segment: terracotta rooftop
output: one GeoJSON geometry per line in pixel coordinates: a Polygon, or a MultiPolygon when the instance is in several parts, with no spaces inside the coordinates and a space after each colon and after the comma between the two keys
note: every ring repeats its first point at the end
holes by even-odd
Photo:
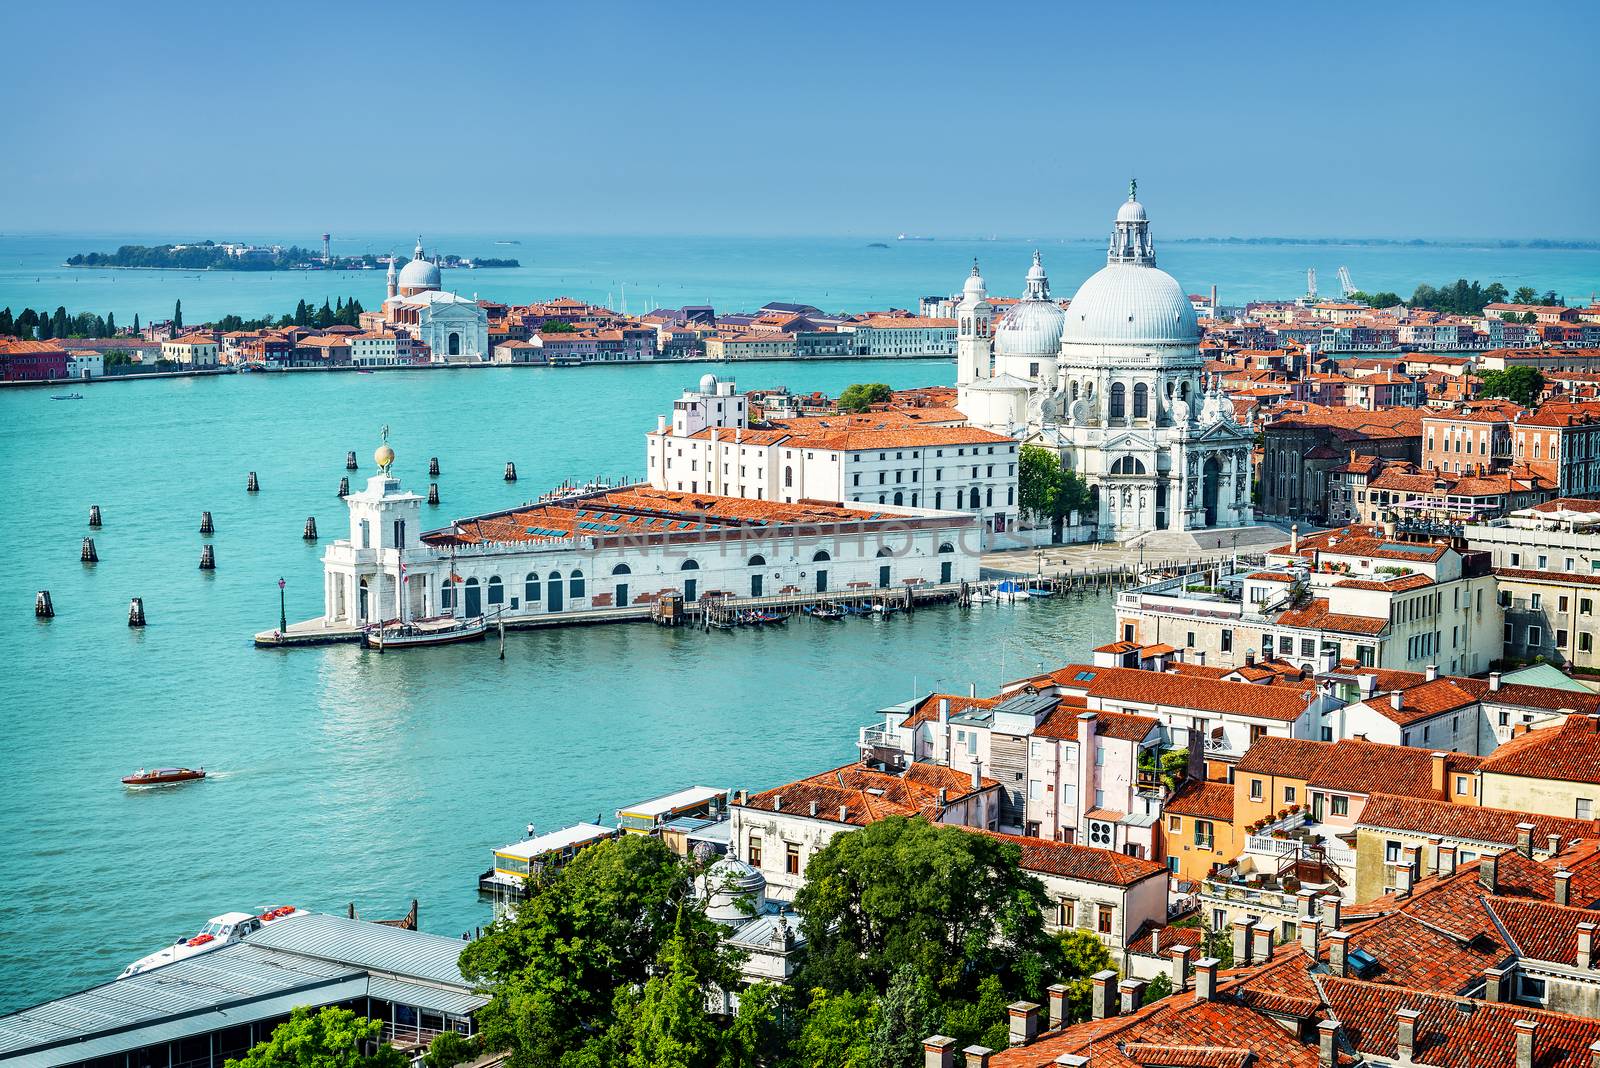
{"type": "Polygon", "coordinates": [[[1163,806],[1163,811],[1169,814],[1183,815],[1222,822],[1232,822],[1234,809],[1234,789],[1231,784],[1214,781],[1190,779],[1183,782],[1163,806]]]}
{"type": "Polygon", "coordinates": [[[1530,731],[1499,746],[1483,762],[1482,770],[1487,774],[1498,774],[1593,784],[1600,784],[1600,719],[1589,715],[1570,715],[1559,725],[1530,731]]]}
{"type": "Polygon", "coordinates": [[[1418,797],[1404,797],[1377,792],[1369,797],[1358,822],[1362,826],[1444,836],[1509,847],[1517,845],[1519,824],[1529,823],[1534,826],[1534,842],[1542,849],[1551,833],[1565,839],[1591,837],[1600,839],[1600,821],[1571,819],[1518,811],[1504,810],[1418,797]]]}
{"type": "Polygon", "coordinates": [[[1173,674],[1130,668],[1101,668],[1088,665],[1069,665],[1045,677],[1062,688],[1102,700],[1235,714],[1254,718],[1293,721],[1303,714],[1312,692],[1302,687],[1276,684],[1270,685],[1225,681],[1186,674],[1173,674]]]}
{"type": "Polygon", "coordinates": [[[1165,878],[1167,871],[1165,866],[1154,861],[1130,856],[1115,851],[1039,838],[988,831],[975,831],[1019,846],[1022,852],[1021,866],[1026,870],[1071,879],[1125,887],[1153,877],[1165,878]]]}
{"type": "MultiPolygon", "coordinates": [[[[952,803],[974,793],[970,774],[937,765],[914,763],[899,775],[853,763],[750,796],[742,807],[767,811],[783,811],[809,817],[814,802],[818,819],[860,826],[891,816],[921,816],[936,822],[942,810],[937,797],[941,788],[946,791],[946,801],[952,803]]],[[[981,778],[981,789],[990,789],[1000,785],[995,779],[981,778]]]]}

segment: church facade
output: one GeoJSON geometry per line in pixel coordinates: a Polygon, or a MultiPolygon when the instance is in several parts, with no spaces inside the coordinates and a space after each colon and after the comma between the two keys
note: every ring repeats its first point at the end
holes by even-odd
{"type": "Polygon", "coordinates": [[[976,264],[958,306],[958,406],[974,424],[1051,449],[1090,486],[1099,538],[1122,540],[1153,530],[1184,531],[1245,526],[1251,524],[1251,435],[1235,421],[1224,394],[1204,391],[1199,327],[1193,307],[1175,279],[1158,269],[1146,211],[1132,190],[1118,212],[1105,267],[1087,279],[1064,310],[1049,298],[1049,283],[1037,252],[1025,282],[1024,297],[997,319],[976,264]]]}
{"type": "Polygon", "coordinates": [[[433,363],[482,363],[491,360],[487,314],[476,301],[442,289],[442,272],[437,262],[427,260],[420,236],[412,258],[397,274],[394,262],[390,263],[387,280],[387,294],[382,313],[385,325],[405,331],[428,345],[433,363]]]}

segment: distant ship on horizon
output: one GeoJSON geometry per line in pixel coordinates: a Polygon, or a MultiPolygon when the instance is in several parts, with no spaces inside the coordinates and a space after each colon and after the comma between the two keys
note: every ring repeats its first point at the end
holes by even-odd
{"type": "Polygon", "coordinates": [[[932,241],[936,239],[929,237],[913,235],[909,235],[905,233],[900,233],[897,238],[898,241],[932,241]]]}

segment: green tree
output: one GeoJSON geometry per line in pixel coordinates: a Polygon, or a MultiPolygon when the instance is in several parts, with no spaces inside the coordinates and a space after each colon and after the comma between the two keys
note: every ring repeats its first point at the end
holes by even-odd
{"type": "Polygon", "coordinates": [[[1036,520],[1052,523],[1053,537],[1060,540],[1062,520],[1073,511],[1083,511],[1088,507],[1090,496],[1087,484],[1080,476],[1062,465],[1059,455],[1051,449],[1025,444],[1020,451],[1018,471],[1020,509],[1036,520]]]}
{"type": "Polygon", "coordinates": [[[108,312],[105,319],[106,336],[113,337],[117,335],[117,329],[114,312],[108,312]]]}
{"type": "Polygon", "coordinates": [[[1009,841],[919,819],[892,817],[874,822],[857,833],[837,836],[808,860],[805,883],[794,902],[809,944],[801,984],[836,991],[884,991],[897,970],[910,963],[944,999],[971,998],[980,976],[996,973],[1011,992],[1038,997],[1050,980],[1043,978],[1057,963],[1052,941],[1043,934],[1043,911],[1047,900],[1042,883],[1019,868],[1020,849],[1009,841]]]}
{"type": "Polygon", "coordinates": [[[1518,304],[1533,304],[1537,303],[1538,296],[1537,291],[1530,287],[1526,286],[1521,286],[1516,289],[1511,302],[1518,304]]]}
{"type": "Polygon", "coordinates": [[[175,307],[172,322],[172,329],[175,334],[183,328],[183,320],[181,302],[181,298],[175,302],[175,307]]]}
{"type": "Polygon", "coordinates": [[[1090,1015],[1092,992],[1092,975],[1113,967],[1111,956],[1105,945],[1097,935],[1083,929],[1075,928],[1061,934],[1058,939],[1063,963],[1063,981],[1068,988],[1067,1011],[1072,1020],[1087,1019],[1090,1015]]]}
{"type": "Polygon", "coordinates": [[[137,338],[141,333],[140,316],[136,311],[133,323],[133,333],[137,338]]]}
{"type": "Polygon", "coordinates": [[[1485,303],[1505,303],[1508,299],[1508,292],[1505,286],[1499,282],[1494,282],[1484,289],[1485,303]]]}
{"type": "Polygon", "coordinates": [[[1403,299],[1397,294],[1391,291],[1380,291],[1372,293],[1358,291],[1351,295],[1351,300],[1365,303],[1374,308],[1388,308],[1404,303],[1403,299]]]}
{"type": "Polygon", "coordinates": [[[1483,385],[1483,396],[1505,398],[1523,407],[1531,407],[1536,404],[1544,388],[1544,379],[1541,373],[1532,367],[1518,366],[1500,370],[1488,370],[1476,373],[1483,385]]]}
{"type": "Polygon", "coordinates": [[[576,328],[571,324],[555,319],[547,319],[540,325],[540,332],[545,333],[563,333],[576,332],[576,328]]]}
{"type": "Polygon", "coordinates": [[[793,992],[790,987],[758,982],[741,991],[736,1016],[726,1029],[724,1050],[720,1068],[758,1068],[777,1065],[785,1061],[798,1034],[797,1017],[791,1004],[793,992]]]}
{"type": "Polygon", "coordinates": [[[1148,1004],[1169,996],[1173,993],[1172,979],[1168,972],[1162,970],[1146,985],[1141,1004],[1148,1004]]]}
{"type": "Polygon", "coordinates": [[[702,981],[732,984],[735,964],[715,940],[715,929],[690,893],[690,868],[655,837],[629,835],[584,849],[566,867],[531,880],[527,900],[462,951],[461,972],[491,997],[478,1016],[486,1050],[507,1051],[510,1068],[544,1068],[608,1030],[614,1019],[614,998],[621,987],[638,991],[651,977],[652,966],[676,928],[680,904],[691,929],[706,936],[693,944],[718,947],[693,965],[702,981]]]}
{"type": "Polygon", "coordinates": [[[14,317],[8,305],[7,307],[0,311],[0,335],[11,336],[15,335],[16,326],[14,317]]]}
{"type": "Polygon", "coordinates": [[[939,997],[926,977],[920,974],[914,965],[906,964],[897,969],[878,1005],[878,1016],[869,1047],[874,1064],[887,1068],[915,1068],[922,1060],[922,1038],[939,1032],[943,1014],[939,997]]]}
{"type": "Polygon", "coordinates": [[[878,1021],[878,1006],[875,997],[862,993],[830,993],[823,989],[814,989],[793,1048],[794,1063],[805,1066],[824,1065],[834,1068],[876,1068],[871,1051],[871,1043],[878,1021]]]}
{"type": "Polygon", "coordinates": [[[290,1019],[276,1028],[270,1038],[254,1046],[241,1058],[228,1060],[225,1068],[406,1068],[408,1060],[400,1051],[382,1040],[382,1023],[335,1006],[316,1010],[300,1006],[292,1011],[290,1019]]]}
{"type": "MultiPolygon", "coordinates": [[[[721,1060],[723,1031],[706,1008],[706,991],[697,962],[715,958],[717,932],[694,929],[681,903],[674,932],[663,948],[654,971],[636,1002],[624,1013],[615,1013],[614,1027],[622,1031],[615,1045],[626,1049],[626,1068],[715,1068],[721,1060]]],[[[619,1001],[627,1000],[619,990],[619,1001]]]]}
{"type": "Polygon", "coordinates": [[[469,1038],[454,1031],[445,1031],[436,1036],[430,1044],[422,1059],[425,1068],[450,1068],[476,1058],[479,1054],[479,1046],[476,1038],[469,1038]]]}
{"type": "Polygon", "coordinates": [[[884,403],[890,400],[893,394],[892,388],[884,383],[856,383],[847,387],[839,397],[838,406],[842,411],[858,413],[868,411],[872,405],[884,403]]]}

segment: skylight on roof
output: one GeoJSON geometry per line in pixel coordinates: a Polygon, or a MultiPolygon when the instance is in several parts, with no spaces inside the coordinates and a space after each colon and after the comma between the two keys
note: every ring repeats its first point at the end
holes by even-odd
{"type": "Polygon", "coordinates": [[[1390,542],[1385,542],[1380,545],[1380,550],[1417,555],[1431,555],[1435,550],[1434,546],[1415,545],[1390,542]]]}
{"type": "Polygon", "coordinates": [[[1095,671],[1078,671],[1074,677],[1075,681],[1092,681],[1095,677],[1095,671]]]}

